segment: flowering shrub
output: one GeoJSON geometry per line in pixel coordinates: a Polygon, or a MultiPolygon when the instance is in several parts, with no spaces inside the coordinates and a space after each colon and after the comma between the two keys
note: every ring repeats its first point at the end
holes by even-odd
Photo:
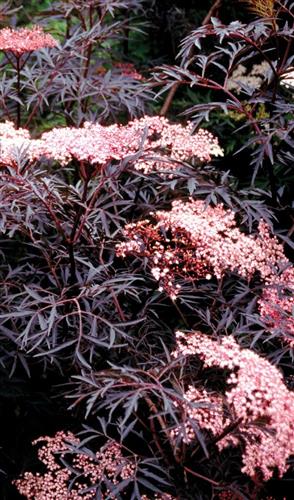
{"type": "Polygon", "coordinates": [[[23,10],[12,9],[8,2],[0,7],[1,109],[0,134],[0,395],[0,453],[0,498],[18,497],[41,500],[91,498],[145,500],[286,498],[285,485],[293,472],[293,352],[294,348],[292,238],[293,233],[292,164],[293,95],[291,90],[293,19],[290,1],[240,2],[240,21],[235,21],[236,7],[215,1],[200,21],[200,6],[177,9],[176,0],[168,4],[135,0],[61,0],[34,15],[35,2],[23,10]],[[156,21],[174,18],[167,28],[178,25],[171,39],[176,41],[180,31],[201,23],[182,43],[179,66],[152,66],[169,60],[166,53],[159,57],[156,37],[148,41],[143,31],[152,29],[143,23],[155,14],[156,21]],[[30,442],[39,445],[38,461],[33,459],[30,442]]]}

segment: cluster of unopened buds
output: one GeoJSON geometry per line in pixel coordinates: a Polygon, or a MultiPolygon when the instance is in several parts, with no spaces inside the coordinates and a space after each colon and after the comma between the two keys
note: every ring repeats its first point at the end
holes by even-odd
{"type": "Polygon", "coordinates": [[[191,424],[207,431],[213,436],[219,450],[232,446],[240,446],[242,450],[242,459],[243,463],[242,472],[254,478],[261,474],[265,481],[269,480],[277,468],[280,477],[288,470],[287,458],[294,453],[294,423],[293,419],[294,405],[294,393],[288,390],[283,381],[282,373],[265,359],[249,349],[241,349],[232,336],[224,337],[221,341],[213,340],[209,337],[199,332],[186,333],[176,332],[176,347],[172,355],[176,359],[180,357],[198,356],[203,363],[204,367],[215,367],[230,371],[226,383],[228,388],[223,396],[190,386],[185,394],[185,413],[189,418],[183,431],[180,427],[173,430],[170,436],[174,439],[180,436],[187,443],[191,443],[196,440],[196,435],[191,424]],[[225,434],[225,428],[231,429],[225,434]]]}
{"type": "Polygon", "coordinates": [[[260,221],[256,234],[246,234],[237,227],[233,210],[226,210],[221,203],[214,207],[206,206],[202,200],[191,200],[187,202],[174,201],[170,211],[158,211],[152,215],[154,223],[148,219],[127,225],[124,230],[125,241],[117,245],[117,254],[123,257],[134,255],[147,258],[153,276],[159,283],[159,290],[165,290],[174,300],[180,292],[179,279],[191,279],[196,281],[201,279],[222,278],[227,271],[235,272],[249,281],[258,271],[264,283],[265,288],[259,303],[262,317],[271,331],[283,316],[283,322],[287,327],[286,335],[294,334],[292,313],[293,303],[293,293],[287,292],[277,300],[277,286],[283,286],[284,279],[290,284],[294,271],[284,253],[283,248],[264,221],[260,221]],[[274,301],[276,307],[270,305],[274,301]]]}
{"type": "Polygon", "coordinates": [[[121,445],[111,440],[98,452],[92,456],[82,452],[71,453],[71,446],[77,446],[80,442],[72,433],[60,431],[53,437],[43,437],[36,440],[33,444],[44,443],[38,451],[39,460],[46,466],[45,474],[27,472],[19,479],[14,482],[20,493],[29,500],[55,500],[59,499],[74,500],[82,499],[89,500],[97,498],[95,486],[101,483],[105,485],[105,494],[102,498],[114,498],[108,489],[109,485],[116,486],[118,483],[134,476],[135,472],[135,465],[128,459],[123,456],[121,445]],[[59,459],[69,459],[72,455],[71,465],[67,467],[59,459]]]}
{"type": "Polygon", "coordinates": [[[77,128],[72,127],[56,128],[44,133],[39,139],[32,139],[26,129],[20,129],[16,130],[11,122],[6,122],[0,125],[0,165],[16,166],[16,151],[20,149],[24,150],[27,158],[30,163],[46,158],[64,165],[73,160],[85,162],[102,167],[111,161],[119,161],[141,150],[141,159],[134,164],[135,169],[140,170],[147,174],[153,171],[170,172],[179,168],[179,163],[188,160],[208,161],[214,156],[221,155],[222,151],[217,140],[210,132],[201,129],[193,135],[191,125],[184,126],[177,124],[173,124],[163,117],[150,117],[146,116],[132,121],[125,126],[116,124],[108,126],[92,123],[85,123],[83,127],[77,128]],[[143,159],[151,155],[156,159],[151,160],[143,159]]]}

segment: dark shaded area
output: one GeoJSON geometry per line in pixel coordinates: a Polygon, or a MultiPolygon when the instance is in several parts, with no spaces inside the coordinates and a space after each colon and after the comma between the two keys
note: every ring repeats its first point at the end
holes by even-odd
{"type": "Polygon", "coordinates": [[[77,430],[77,422],[71,413],[67,411],[65,401],[57,395],[59,391],[55,386],[62,384],[62,379],[58,373],[52,373],[48,372],[46,376],[34,369],[29,380],[19,369],[10,379],[2,369],[0,376],[0,419],[1,423],[0,430],[0,500],[16,500],[22,498],[11,482],[26,471],[38,470],[40,466],[37,456],[37,448],[32,446],[32,441],[41,436],[47,435],[52,436],[60,429],[77,430]]]}

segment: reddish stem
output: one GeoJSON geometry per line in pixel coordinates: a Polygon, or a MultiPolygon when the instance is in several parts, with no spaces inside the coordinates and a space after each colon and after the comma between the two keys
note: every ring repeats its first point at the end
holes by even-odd
{"type": "Polygon", "coordinates": [[[18,130],[21,124],[21,104],[20,100],[21,94],[20,75],[20,69],[21,71],[20,64],[20,57],[18,56],[16,56],[16,66],[17,78],[16,87],[18,100],[17,101],[17,114],[16,123],[16,127],[18,130]]]}

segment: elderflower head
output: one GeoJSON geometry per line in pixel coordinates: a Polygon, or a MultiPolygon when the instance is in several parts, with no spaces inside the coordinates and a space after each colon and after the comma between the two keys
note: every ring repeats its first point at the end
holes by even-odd
{"type": "MultiPolygon", "coordinates": [[[[202,361],[205,367],[214,367],[230,371],[226,384],[228,388],[223,396],[190,386],[184,396],[186,403],[186,411],[190,419],[202,429],[209,431],[215,437],[221,436],[224,428],[238,420],[236,432],[229,433],[223,438],[217,441],[217,445],[220,451],[229,446],[241,446],[243,463],[242,472],[254,478],[257,472],[261,473],[265,481],[270,480],[276,467],[280,476],[286,472],[289,466],[286,459],[294,453],[294,424],[293,420],[294,404],[294,393],[289,390],[284,383],[282,374],[277,367],[251,350],[241,348],[232,336],[224,337],[220,342],[213,340],[208,336],[198,332],[185,333],[176,332],[176,348],[172,354],[175,359],[181,356],[198,356],[202,361]]],[[[193,428],[188,420],[186,424],[186,431],[182,439],[188,443],[193,442],[196,438],[193,428]]],[[[180,427],[172,430],[172,438],[177,437],[180,432],[180,427]]]]}
{"type": "Polygon", "coordinates": [[[28,130],[22,128],[16,129],[14,124],[9,121],[5,121],[4,123],[0,123],[0,166],[15,166],[16,158],[18,151],[25,151],[30,147],[31,143],[30,135],[28,130]]]}
{"type": "Polygon", "coordinates": [[[146,174],[160,170],[162,175],[171,175],[170,170],[174,171],[182,161],[195,160],[199,162],[210,161],[212,156],[219,156],[223,154],[216,137],[206,130],[200,130],[193,134],[193,128],[191,124],[184,126],[172,123],[162,117],[146,117],[132,121],[125,125],[115,125],[104,126],[98,123],[92,123],[86,122],[81,128],[67,127],[57,127],[45,133],[37,140],[30,138],[29,132],[24,129],[15,130],[14,124],[8,122],[0,125],[0,138],[6,140],[5,156],[0,151],[0,164],[13,165],[14,161],[13,148],[13,141],[17,139],[17,145],[22,138],[29,150],[28,160],[33,161],[44,158],[65,165],[74,160],[102,167],[110,161],[120,161],[133,154],[142,151],[142,155],[133,166],[137,170],[143,170],[146,174]],[[153,161],[146,159],[146,155],[152,155],[153,161]]]}
{"type": "Polygon", "coordinates": [[[204,201],[192,199],[188,202],[177,200],[172,203],[172,209],[153,213],[154,223],[147,219],[126,225],[124,229],[125,241],[117,245],[117,255],[125,258],[128,254],[146,258],[152,275],[159,284],[159,291],[164,291],[174,300],[182,287],[176,281],[182,279],[191,279],[196,281],[204,279],[209,280],[213,277],[221,279],[227,271],[235,272],[245,279],[250,280],[257,271],[264,283],[264,289],[258,304],[261,316],[269,331],[281,333],[286,342],[294,345],[293,298],[290,288],[290,281],[293,289],[294,269],[285,255],[283,248],[276,237],[271,234],[268,225],[261,219],[256,233],[247,235],[237,227],[234,211],[225,209],[222,204],[206,207],[204,201]],[[283,293],[278,293],[279,288],[283,293]]]}
{"type": "Polygon", "coordinates": [[[239,64],[232,74],[228,81],[228,90],[235,91],[238,95],[242,90],[242,86],[246,86],[253,90],[260,88],[262,84],[271,74],[271,69],[269,64],[265,61],[261,62],[263,63],[253,65],[253,66],[249,72],[243,64],[239,64]]]}
{"type": "Polygon", "coordinates": [[[11,52],[18,57],[25,53],[31,52],[37,50],[48,47],[49,48],[55,47],[57,45],[57,41],[49,34],[45,33],[42,28],[38,26],[34,26],[33,28],[23,28],[13,29],[9,27],[0,30],[0,50],[11,52]]]}
{"type": "Polygon", "coordinates": [[[236,272],[244,278],[251,279],[255,272],[259,271],[262,278],[269,283],[280,267],[289,264],[281,246],[275,237],[271,236],[268,227],[264,222],[260,222],[257,235],[246,235],[237,227],[233,210],[225,210],[222,204],[212,207],[206,207],[204,202],[200,200],[191,200],[187,202],[177,200],[172,203],[172,210],[160,211],[153,214],[156,222],[151,224],[149,220],[144,220],[137,223],[127,225],[124,230],[126,242],[120,243],[117,248],[118,255],[124,256],[130,254],[135,254],[147,258],[154,277],[168,294],[173,296],[179,292],[175,287],[175,281],[177,277],[199,279],[210,279],[214,276],[219,279],[229,270],[236,272]],[[166,233],[170,233],[170,237],[166,238],[166,233]]]}
{"type": "MultiPolygon", "coordinates": [[[[94,455],[90,456],[82,451],[72,454],[72,465],[67,467],[62,463],[62,459],[68,452],[70,456],[70,445],[78,445],[80,441],[70,432],[59,431],[54,437],[47,436],[36,439],[33,444],[43,443],[38,452],[38,457],[45,467],[45,473],[37,473],[25,472],[23,476],[14,482],[20,494],[30,500],[52,500],[56,499],[77,500],[81,499],[90,500],[97,498],[96,485],[104,480],[106,484],[114,486],[119,482],[133,477],[135,469],[135,463],[122,455],[122,445],[110,440],[94,455]],[[89,484],[94,487],[89,491],[89,484]]],[[[110,498],[107,491],[103,499],[110,498]]]]}
{"type": "Polygon", "coordinates": [[[150,117],[146,116],[138,120],[135,120],[129,124],[142,133],[147,130],[147,136],[144,145],[144,152],[153,154],[156,159],[140,158],[135,165],[136,170],[142,171],[146,174],[158,171],[162,175],[169,171],[172,178],[172,172],[178,169],[178,162],[194,160],[201,162],[211,161],[212,157],[223,156],[223,151],[220,146],[217,138],[212,135],[208,130],[200,129],[195,133],[193,133],[193,124],[189,122],[186,126],[178,123],[172,123],[164,117],[160,116],[150,117]]]}

